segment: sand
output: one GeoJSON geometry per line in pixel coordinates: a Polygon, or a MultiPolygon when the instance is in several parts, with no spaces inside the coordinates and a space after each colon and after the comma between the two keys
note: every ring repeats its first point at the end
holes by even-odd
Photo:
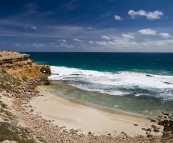
{"type": "MultiPolygon", "coordinates": [[[[13,106],[14,99],[12,98],[10,98],[6,96],[3,96],[1,92],[0,95],[1,96],[0,101],[1,101],[6,104],[8,108],[6,109],[10,112],[14,114],[12,115],[16,115],[16,109],[15,111],[13,107],[14,105],[13,106]]],[[[22,126],[23,127],[28,127],[24,121],[19,117],[18,120],[18,125],[22,126]]],[[[4,122],[4,121],[0,115],[0,122],[4,122]]]]}
{"type": "MultiPolygon", "coordinates": [[[[67,130],[70,130],[71,128],[75,129],[79,129],[81,134],[82,133],[87,134],[88,132],[92,132],[96,135],[106,135],[110,133],[110,134],[114,136],[118,135],[122,132],[124,132],[128,135],[134,137],[132,136],[141,135],[146,135],[146,131],[142,130],[142,128],[151,128],[151,125],[155,125],[159,126],[155,123],[151,122],[147,119],[143,117],[140,117],[117,112],[112,110],[106,109],[77,101],[73,99],[70,99],[66,97],[64,97],[62,93],[58,91],[54,92],[48,87],[40,86],[36,88],[40,93],[40,94],[44,96],[35,97],[31,100],[29,104],[33,107],[34,111],[33,113],[42,116],[42,118],[49,120],[51,120],[53,124],[60,126],[65,126],[67,130]],[[137,126],[133,125],[137,123],[137,126]]],[[[161,133],[156,133],[152,132],[153,135],[161,135],[161,133]]]]}

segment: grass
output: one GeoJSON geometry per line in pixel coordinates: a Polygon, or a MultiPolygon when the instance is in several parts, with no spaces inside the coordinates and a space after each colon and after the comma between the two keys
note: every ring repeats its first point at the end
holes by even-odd
{"type": "Polygon", "coordinates": [[[23,75],[22,80],[26,82],[28,79],[25,75],[24,77],[23,75]]]}
{"type": "MultiPolygon", "coordinates": [[[[0,89],[2,90],[6,90],[7,92],[12,91],[10,90],[16,87],[21,85],[22,81],[22,80],[15,78],[11,75],[6,72],[5,70],[1,69],[0,72],[0,89]]],[[[23,79],[26,80],[26,78],[23,79]]]]}
{"type": "Polygon", "coordinates": [[[28,134],[26,129],[17,127],[8,123],[4,122],[0,122],[0,142],[4,141],[5,140],[15,141],[19,143],[35,143],[35,142],[32,138],[31,139],[29,134],[28,134]]]}
{"type": "Polygon", "coordinates": [[[15,119],[17,119],[15,115],[14,115],[6,109],[8,108],[1,100],[0,102],[0,106],[1,104],[0,111],[0,116],[5,119],[9,119],[7,120],[8,122],[0,122],[0,142],[1,142],[5,140],[15,141],[19,143],[35,143],[35,142],[28,132],[29,131],[25,128],[19,127],[11,123],[10,122],[14,121],[19,122],[15,119]]]}

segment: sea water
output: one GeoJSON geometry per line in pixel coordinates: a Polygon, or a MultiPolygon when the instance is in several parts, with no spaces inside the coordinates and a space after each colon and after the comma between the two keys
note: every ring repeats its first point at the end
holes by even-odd
{"type": "Polygon", "coordinates": [[[98,105],[107,108],[124,112],[143,115],[154,115],[158,114],[163,111],[166,112],[170,112],[173,108],[173,53],[28,53],[35,62],[39,64],[49,64],[51,67],[52,74],[48,79],[55,81],[64,81],[63,84],[58,82],[57,83],[58,90],[61,90],[65,96],[86,102],[98,105]]]}

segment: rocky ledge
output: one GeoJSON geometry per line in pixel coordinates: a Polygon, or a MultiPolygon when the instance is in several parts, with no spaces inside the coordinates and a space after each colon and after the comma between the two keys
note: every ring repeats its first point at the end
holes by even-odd
{"type": "Polygon", "coordinates": [[[29,59],[29,55],[27,54],[22,54],[15,51],[5,50],[1,50],[0,53],[0,68],[3,69],[10,74],[16,77],[22,78],[35,78],[42,75],[42,73],[49,75],[51,74],[50,66],[48,65],[39,65],[35,64],[33,60],[29,59]]]}
{"type": "Polygon", "coordinates": [[[25,54],[21,54],[17,52],[13,51],[11,51],[1,50],[0,53],[0,64],[1,68],[8,70],[11,69],[11,70],[17,68],[22,67],[26,67],[31,66],[35,63],[33,61],[29,59],[29,55],[25,54]]]}

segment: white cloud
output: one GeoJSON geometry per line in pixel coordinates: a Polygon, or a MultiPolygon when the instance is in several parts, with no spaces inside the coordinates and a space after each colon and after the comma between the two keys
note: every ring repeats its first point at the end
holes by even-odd
{"type": "Polygon", "coordinates": [[[115,20],[118,20],[119,21],[123,19],[119,16],[117,15],[114,15],[115,20]]]}
{"type": "Polygon", "coordinates": [[[133,39],[134,39],[133,33],[130,33],[126,34],[122,33],[122,35],[124,38],[133,39]]]}
{"type": "Polygon", "coordinates": [[[160,33],[160,37],[161,36],[164,38],[169,38],[171,35],[168,33],[160,33]]]}
{"type": "Polygon", "coordinates": [[[67,42],[64,38],[62,41],[63,42],[65,42],[63,43],[67,42]]]}
{"type": "Polygon", "coordinates": [[[108,44],[108,42],[106,41],[97,41],[96,44],[107,46],[108,44]]]}
{"type": "Polygon", "coordinates": [[[151,29],[147,28],[148,29],[143,29],[139,30],[139,34],[140,33],[144,35],[156,35],[157,34],[156,31],[155,31],[151,29]]]}
{"type": "Polygon", "coordinates": [[[34,43],[30,46],[40,49],[38,48],[45,48],[47,46],[41,43],[34,43]]]}
{"type": "Polygon", "coordinates": [[[89,30],[93,30],[95,28],[91,27],[86,28],[89,30]]]}
{"type": "Polygon", "coordinates": [[[103,39],[109,40],[111,39],[107,36],[102,36],[103,39]]]}
{"type": "Polygon", "coordinates": [[[147,19],[152,20],[160,19],[162,15],[163,16],[164,15],[162,11],[159,11],[157,10],[153,12],[147,12],[143,10],[135,11],[133,10],[129,10],[128,14],[132,17],[131,18],[135,19],[135,16],[145,16],[147,19]]]}
{"type": "Polygon", "coordinates": [[[62,40],[58,40],[56,41],[65,43],[68,42],[64,39],[62,40]]]}
{"type": "Polygon", "coordinates": [[[77,42],[82,41],[82,40],[76,38],[72,39],[75,41],[79,41],[77,42]]]}
{"type": "Polygon", "coordinates": [[[95,43],[92,41],[87,42],[90,44],[91,44],[95,43]]]}
{"type": "Polygon", "coordinates": [[[37,28],[38,27],[32,26],[31,29],[36,30],[37,28]]]}
{"type": "Polygon", "coordinates": [[[75,47],[72,45],[70,45],[66,43],[60,43],[60,45],[61,47],[70,48],[70,49],[75,47]]]}
{"type": "MultiPolygon", "coordinates": [[[[147,39],[149,40],[143,39],[138,39],[135,37],[134,39],[121,37],[122,36],[115,36],[110,38],[112,39],[108,41],[107,40],[103,40],[101,39],[95,42],[95,47],[99,46],[99,48],[104,47],[106,51],[107,50],[113,51],[114,50],[125,51],[142,52],[146,52],[150,51],[155,52],[155,51],[164,52],[172,50],[173,39],[161,39],[158,37],[160,39],[147,39]]],[[[161,35],[159,34],[158,34],[156,35],[161,35]]]]}
{"type": "Polygon", "coordinates": [[[17,43],[16,42],[15,46],[20,47],[21,47],[21,45],[17,43]]]}

